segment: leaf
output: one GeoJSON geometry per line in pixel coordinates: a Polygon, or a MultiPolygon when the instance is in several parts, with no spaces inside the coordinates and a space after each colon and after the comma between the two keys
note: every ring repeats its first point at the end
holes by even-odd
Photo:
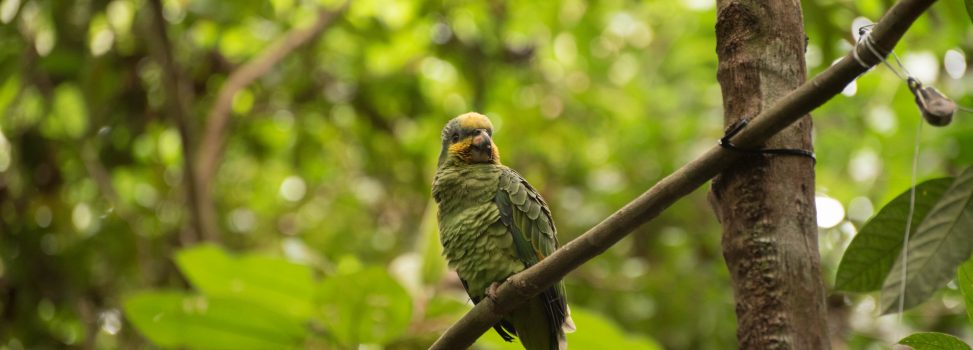
{"type": "Polygon", "coordinates": [[[971,350],[970,346],[954,336],[948,334],[933,332],[923,332],[910,335],[899,341],[899,344],[906,345],[916,350],[971,350]]]}
{"type": "MultiPolygon", "coordinates": [[[[571,308],[571,315],[577,327],[577,332],[566,334],[569,349],[615,349],[638,350],[655,350],[662,349],[661,345],[648,338],[640,336],[631,336],[624,333],[621,328],[607,318],[590,311],[580,308],[571,308]]],[[[477,345],[488,350],[515,350],[524,348],[516,340],[511,343],[504,342],[492,329],[478,340],[477,345]]]]}
{"type": "Polygon", "coordinates": [[[382,268],[372,267],[350,274],[334,276],[321,282],[317,291],[318,315],[323,324],[339,343],[350,346],[362,344],[385,344],[403,334],[412,318],[412,301],[404,288],[400,285],[382,268]]]}
{"type": "Polygon", "coordinates": [[[963,295],[968,316],[973,320],[973,259],[970,259],[961,265],[958,270],[956,280],[963,295]]]}
{"type": "Polygon", "coordinates": [[[302,345],[305,337],[303,321],[275,311],[254,305],[247,300],[231,298],[212,298],[186,294],[180,291],[153,291],[138,293],[125,298],[123,307],[127,317],[144,336],[161,347],[186,347],[194,349],[268,349],[272,348],[283,349],[295,348],[302,345]]]}
{"type": "Polygon", "coordinates": [[[224,250],[214,245],[200,245],[179,251],[176,257],[177,264],[182,272],[196,289],[207,296],[216,297],[234,297],[247,300],[254,304],[282,312],[300,319],[309,319],[313,311],[312,305],[314,286],[311,268],[293,263],[281,258],[251,254],[240,257],[229,256],[224,250]]]}
{"type": "Polygon", "coordinates": [[[453,298],[439,297],[433,297],[428,300],[425,306],[425,313],[424,317],[426,320],[437,319],[442,319],[450,324],[453,323],[459,319],[469,311],[471,305],[468,299],[464,299],[465,303],[453,298]]]}
{"type": "MultiPolygon", "coordinates": [[[[885,278],[901,251],[903,235],[909,208],[910,191],[906,190],[880,209],[878,213],[866,222],[847,248],[838,267],[834,289],[853,292],[867,292],[880,289],[885,278]]],[[[911,231],[916,233],[916,229],[952,182],[953,178],[942,178],[923,182],[916,186],[916,199],[911,231]]]]}
{"type": "MultiPolygon", "coordinates": [[[[905,289],[900,288],[902,273],[891,273],[887,276],[883,285],[881,301],[882,309],[885,314],[895,311],[900,296],[903,296],[903,309],[914,307],[930,297],[942,286],[951,280],[955,274],[957,266],[969,258],[973,249],[973,231],[969,230],[973,225],[973,166],[960,174],[918,227],[912,239],[908,243],[908,253],[905,289]]],[[[891,271],[901,271],[904,262],[898,258],[891,271]]]]}

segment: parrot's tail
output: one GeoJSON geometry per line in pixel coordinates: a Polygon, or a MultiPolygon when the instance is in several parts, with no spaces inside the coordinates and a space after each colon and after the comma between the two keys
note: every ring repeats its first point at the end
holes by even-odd
{"type": "Polygon", "coordinates": [[[569,315],[567,315],[563,324],[557,325],[551,324],[555,321],[551,317],[544,298],[540,296],[534,298],[509,314],[508,319],[513,325],[522,344],[526,350],[567,350],[565,331],[570,332],[574,331],[574,324],[569,315]]]}

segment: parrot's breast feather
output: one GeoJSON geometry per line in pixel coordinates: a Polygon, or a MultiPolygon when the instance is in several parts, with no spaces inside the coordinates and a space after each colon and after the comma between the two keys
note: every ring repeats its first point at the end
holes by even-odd
{"type": "Polygon", "coordinates": [[[491,164],[484,164],[441,169],[437,172],[433,187],[433,193],[439,207],[438,213],[441,242],[444,248],[443,252],[450,266],[456,269],[460,277],[469,284],[469,293],[474,296],[482,296],[486,287],[524,269],[524,265],[518,258],[513,245],[513,240],[507,229],[500,221],[500,212],[494,201],[497,191],[501,168],[491,164]]]}

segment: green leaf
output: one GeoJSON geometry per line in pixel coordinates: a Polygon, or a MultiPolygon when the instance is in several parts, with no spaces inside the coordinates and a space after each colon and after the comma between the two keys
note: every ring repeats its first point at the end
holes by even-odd
{"type": "MultiPolygon", "coordinates": [[[[834,289],[853,292],[867,292],[880,289],[885,278],[901,251],[903,235],[909,208],[910,191],[906,190],[880,209],[878,213],[866,222],[847,248],[838,267],[834,289]]],[[[916,229],[952,182],[953,178],[942,178],[926,181],[916,186],[916,199],[911,231],[916,233],[916,229]]]]}
{"type": "MultiPolygon", "coordinates": [[[[571,308],[571,315],[578,330],[567,335],[568,349],[608,349],[653,350],[663,349],[661,345],[650,339],[640,336],[633,336],[627,335],[615,324],[607,318],[592,312],[579,308],[571,308]]],[[[478,340],[477,345],[488,350],[522,350],[523,348],[516,340],[511,343],[504,342],[492,329],[478,340]]]]}
{"type": "Polygon", "coordinates": [[[906,345],[916,350],[971,350],[970,346],[954,336],[942,333],[932,332],[922,332],[913,334],[899,341],[899,344],[906,345]]]}
{"type": "Polygon", "coordinates": [[[281,258],[253,254],[236,257],[229,256],[224,250],[214,245],[199,245],[179,252],[176,257],[177,265],[194,287],[205,295],[213,297],[234,297],[248,300],[252,303],[288,314],[301,319],[308,319],[313,311],[312,301],[314,288],[312,272],[309,267],[293,263],[281,258]]]}
{"type": "Polygon", "coordinates": [[[231,298],[212,298],[186,294],[180,291],[153,291],[138,293],[125,298],[123,308],[127,317],[144,336],[161,347],[185,347],[195,349],[287,349],[299,347],[303,344],[305,333],[303,321],[275,311],[257,306],[247,300],[231,298]]]}
{"type": "Polygon", "coordinates": [[[412,301],[405,289],[401,286],[383,269],[372,267],[350,274],[334,276],[321,282],[317,294],[318,315],[325,328],[332,334],[339,343],[350,346],[361,344],[385,344],[403,334],[409,323],[412,315],[412,301]]]}
{"type": "Polygon", "coordinates": [[[446,321],[450,324],[455,322],[469,311],[471,305],[468,299],[464,299],[464,303],[455,298],[439,297],[432,297],[427,302],[425,306],[425,313],[424,318],[428,320],[433,319],[442,319],[446,321]]]}
{"type": "Polygon", "coordinates": [[[898,258],[890,274],[886,278],[883,285],[881,301],[883,313],[895,312],[899,298],[903,296],[903,309],[914,307],[927,299],[955,276],[957,266],[967,260],[973,251],[973,231],[969,230],[973,223],[973,166],[960,174],[918,227],[912,239],[908,242],[908,255],[905,287],[901,289],[902,274],[896,272],[901,270],[905,262],[898,258]]]}
{"type": "Polygon", "coordinates": [[[579,331],[567,335],[568,343],[575,349],[612,349],[653,350],[662,349],[662,346],[647,338],[640,336],[633,336],[627,335],[615,324],[607,318],[598,314],[584,310],[572,310],[572,317],[579,331]]]}
{"type": "Polygon", "coordinates": [[[973,259],[970,259],[961,265],[958,270],[956,280],[963,295],[968,316],[973,322],[973,259]]]}

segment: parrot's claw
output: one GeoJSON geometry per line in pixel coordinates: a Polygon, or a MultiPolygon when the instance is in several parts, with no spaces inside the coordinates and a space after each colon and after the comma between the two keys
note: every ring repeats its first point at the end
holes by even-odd
{"type": "Polygon", "coordinates": [[[498,282],[493,282],[486,288],[485,292],[485,296],[493,301],[494,306],[498,305],[497,304],[497,295],[498,289],[500,285],[498,282]]]}

